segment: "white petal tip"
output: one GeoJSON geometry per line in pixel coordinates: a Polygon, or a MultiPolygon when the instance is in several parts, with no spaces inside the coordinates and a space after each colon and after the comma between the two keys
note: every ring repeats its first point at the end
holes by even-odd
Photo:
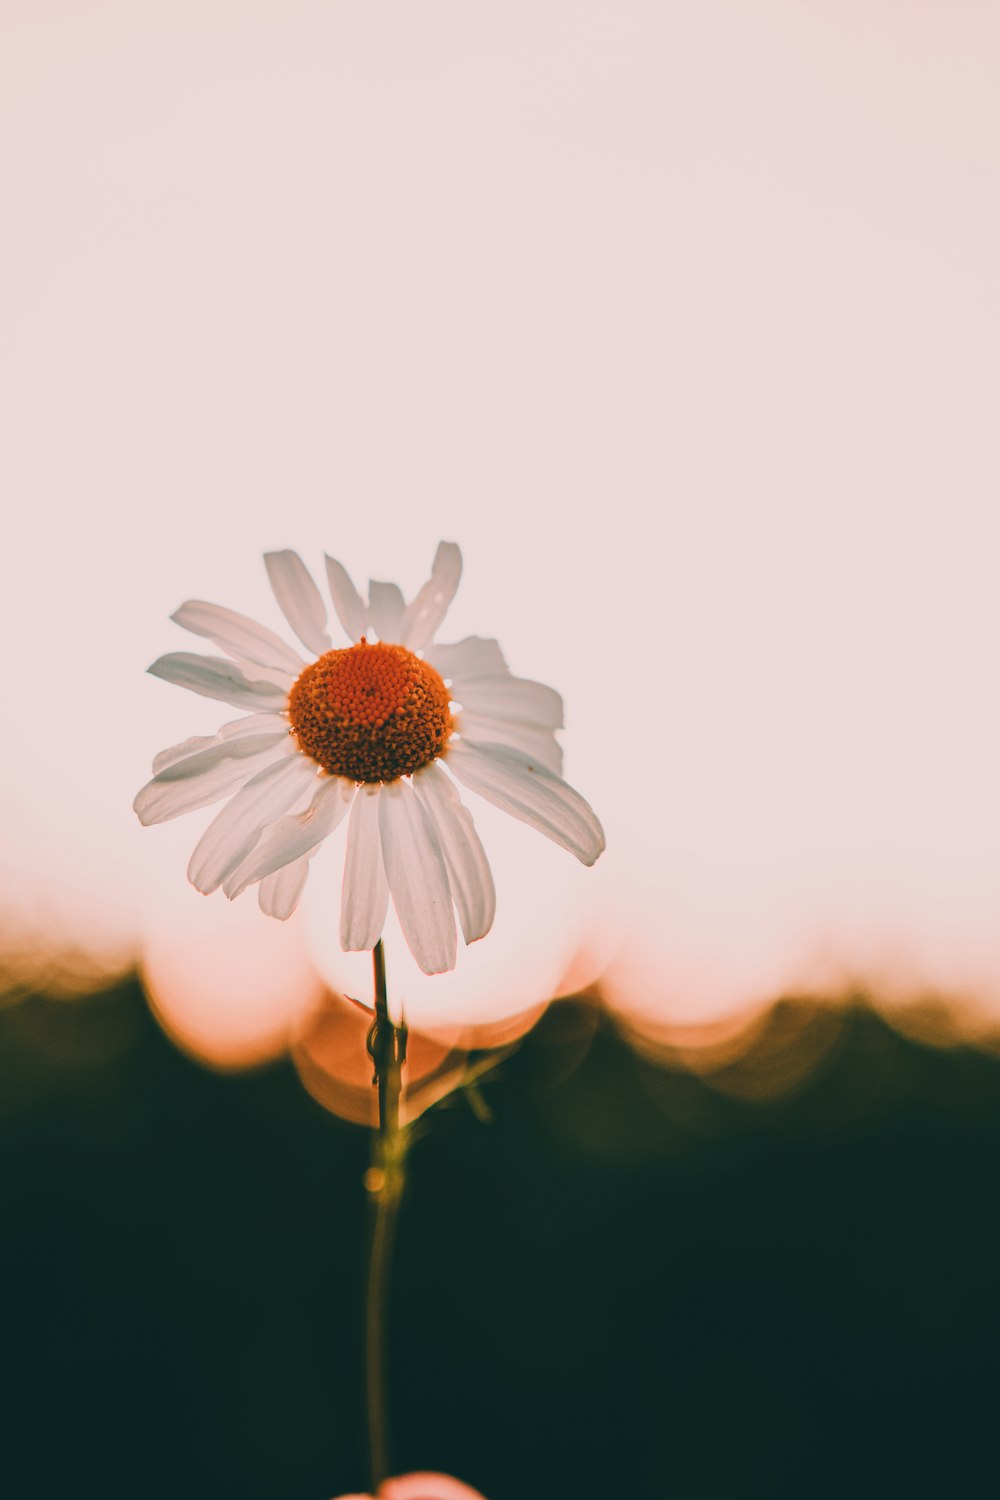
{"type": "Polygon", "coordinates": [[[148,784],[139,791],[133,802],[132,808],[140,824],[143,828],[154,826],[169,820],[170,813],[152,799],[152,793],[156,790],[148,784]]]}
{"type": "Polygon", "coordinates": [[[424,974],[431,976],[450,972],[456,967],[456,961],[453,959],[450,963],[444,964],[434,967],[427,966],[418,960],[419,966],[424,974]]]}
{"type": "Polygon", "coordinates": [[[606,848],[606,839],[602,829],[598,826],[592,842],[583,846],[575,852],[578,859],[587,867],[593,866],[606,848]]]}

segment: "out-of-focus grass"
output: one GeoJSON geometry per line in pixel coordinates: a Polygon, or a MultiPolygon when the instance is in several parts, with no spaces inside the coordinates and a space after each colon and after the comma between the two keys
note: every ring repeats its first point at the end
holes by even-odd
{"type": "MultiPolygon", "coordinates": [[[[392,1370],[398,1468],[445,1467],[497,1500],[543,1497],[833,1497],[966,1492],[990,1458],[1000,1313],[995,1291],[1000,1063],[974,1049],[933,1049],[897,1033],[863,1005],[823,1011],[788,1002],[765,1021],[751,1048],[704,1077],[679,1058],[656,1062],[631,1050],[608,1023],[577,1003],[555,1007],[485,1088],[494,1119],[483,1126],[459,1100],[434,1114],[414,1151],[394,1289],[392,1370]],[[807,1038],[814,1062],[793,1078],[787,1062],[792,1038],[807,1038]],[[750,1086],[769,1072],[781,1088],[750,1086]]],[[[5,1491],[26,1499],[99,1490],[104,1498],[306,1500],[364,1486],[359,1328],[367,1135],[322,1111],[286,1063],[230,1077],[204,1070],[170,1046],[131,983],[72,1005],[34,995],[0,1012],[0,1189],[6,1212],[0,1254],[5,1310],[5,1491]]]]}

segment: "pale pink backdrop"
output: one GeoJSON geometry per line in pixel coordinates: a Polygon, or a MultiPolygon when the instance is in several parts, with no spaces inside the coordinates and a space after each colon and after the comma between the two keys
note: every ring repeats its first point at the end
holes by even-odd
{"type": "Polygon", "coordinates": [[[208,813],[153,832],[139,830],[129,806],[155,749],[218,723],[216,708],[142,675],[152,658],[184,643],[166,617],[184,597],[207,597],[279,624],[259,559],[265,548],[296,546],[313,566],[326,548],[356,573],[420,585],[439,537],[461,542],[467,570],[450,625],[499,637],[515,670],[556,684],[567,699],[567,774],[605,818],[610,851],[591,876],[529,832],[482,815],[501,868],[498,928],[455,981],[424,992],[401,958],[394,972],[408,1002],[445,1025],[474,991],[477,1014],[506,1015],[560,986],[585,933],[579,981],[604,970],[610,997],[642,1027],[727,1018],[791,988],[833,994],[848,984],[874,987],[885,1003],[942,995],[974,1031],[1000,1020],[1000,765],[997,434],[1000,230],[1000,12],[990,1],[491,0],[364,5],[298,0],[5,0],[0,9],[1,485],[8,519],[0,597],[5,641],[1,884],[9,965],[27,976],[44,961],[66,976],[120,968],[146,949],[160,1007],[190,1003],[192,952],[227,1022],[202,1003],[176,1029],[219,1061],[280,1045],[288,1015],[309,996],[311,966],[345,984],[334,933],[341,850],[328,848],[293,936],[184,887],[184,861],[208,813]],[[249,933],[273,964],[276,988],[236,1008],[235,950],[249,933]],[[188,969],[171,976],[162,953],[184,950],[188,969]]]}

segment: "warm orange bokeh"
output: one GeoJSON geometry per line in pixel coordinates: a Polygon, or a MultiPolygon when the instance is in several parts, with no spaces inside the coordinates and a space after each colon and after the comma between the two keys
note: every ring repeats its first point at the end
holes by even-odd
{"type": "MultiPolygon", "coordinates": [[[[485,1500],[482,1495],[461,1482],[443,1474],[426,1472],[409,1474],[385,1481],[378,1491],[378,1500],[485,1500]]],[[[339,1500],[376,1500],[371,1495],[342,1496],[339,1500]]]]}

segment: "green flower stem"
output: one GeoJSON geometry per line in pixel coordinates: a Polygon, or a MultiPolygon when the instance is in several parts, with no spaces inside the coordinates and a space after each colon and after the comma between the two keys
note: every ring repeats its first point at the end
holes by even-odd
{"type": "Polygon", "coordinates": [[[374,1065],[374,1080],[378,1089],[379,1114],[378,1131],[373,1140],[371,1164],[364,1180],[371,1199],[371,1229],[366,1301],[365,1367],[370,1468],[373,1495],[389,1476],[389,1438],[386,1370],[388,1295],[393,1247],[405,1182],[407,1134],[399,1122],[402,1067],[406,1048],[406,1025],[394,1026],[388,1015],[384,948],[381,939],[373,950],[375,1017],[367,1042],[374,1065]]]}

